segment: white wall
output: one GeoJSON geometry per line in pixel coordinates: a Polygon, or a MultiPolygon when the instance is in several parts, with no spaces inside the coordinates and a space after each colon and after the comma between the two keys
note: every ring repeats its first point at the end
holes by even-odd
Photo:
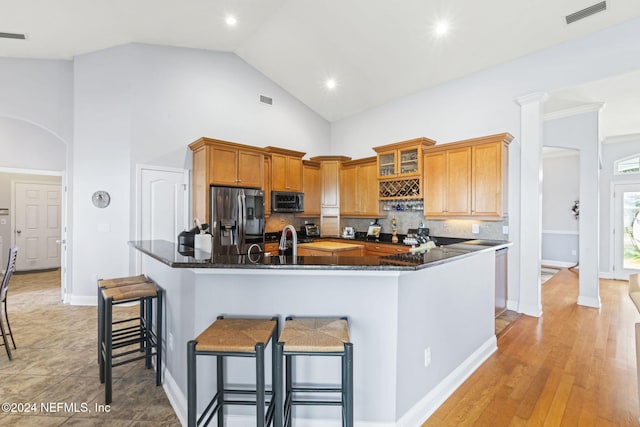
{"type": "Polygon", "coordinates": [[[558,147],[575,149],[579,151],[579,195],[580,205],[579,236],[579,253],[580,271],[578,304],[594,307],[600,307],[599,286],[599,181],[600,164],[599,160],[600,146],[599,142],[598,111],[592,111],[552,120],[544,120],[544,146],[558,147]]]}
{"type": "Polygon", "coordinates": [[[547,263],[551,262],[559,265],[566,264],[575,264],[578,259],[578,222],[571,211],[574,201],[579,199],[579,161],[578,152],[573,150],[566,150],[561,153],[544,156],[543,165],[542,229],[542,260],[547,263]]]}
{"type": "Polygon", "coordinates": [[[75,254],[73,293],[76,302],[93,302],[96,278],[130,274],[133,267],[133,254],[125,243],[135,237],[135,164],[140,163],[191,169],[191,155],[188,144],[201,136],[205,136],[258,146],[276,145],[306,152],[311,155],[326,154],[329,150],[329,124],[235,55],[198,50],[138,44],[131,44],[76,57],[74,61],[74,149],[73,157],[74,199],[74,229],[73,246],[83,249],[75,254]],[[113,203],[106,209],[95,209],[89,200],[93,191],[105,189],[111,193],[113,203]],[[258,102],[260,94],[274,98],[272,107],[258,102]]]}
{"type": "Polygon", "coordinates": [[[531,92],[550,91],[640,69],[640,20],[636,19],[623,24],[519,59],[437,87],[414,94],[343,120],[332,123],[331,143],[333,152],[356,157],[373,154],[369,147],[421,136],[429,137],[441,143],[503,132],[510,132],[516,138],[510,145],[509,224],[510,228],[509,240],[515,242],[509,253],[509,299],[519,299],[520,215],[519,198],[520,180],[535,180],[537,176],[520,176],[520,107],[514,102],[515,98],[531,92]]]}
{"type": "Polygon", "coordinates": [[[613,231],[614,226],[613,193],[613,185],[619,183],[640,182],[640,176],[636,174],[620,175],[614,175],[614,163],[618,160],[634,155],[640,154],[640,135],[635,135],[628,138],[617,138],[610,143],[603,143],[601,147],[602,157],[602,168],[600,174],[600,271],[603,276],[608,277],[613,277],[614,252],[613,231]]]}

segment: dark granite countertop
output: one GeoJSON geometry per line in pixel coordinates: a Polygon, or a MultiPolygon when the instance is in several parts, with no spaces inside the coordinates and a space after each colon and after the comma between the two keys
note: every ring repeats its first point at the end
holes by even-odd
{"type": "MultiPolygon", "coordinates": [[[[226,268],[249,269],[302,269],[325,270],[364,270],[407,271],[416,270],[444,263],[459,257],[469,256],[478,251],[486,250],[488,246],[457,248],[437,247],[423,254],[396,254],[383,257],[373,256],[329,256],[325,257],[315,256],[311,257],[269,256],[262,254],[211,256],[209,253],[178,245],[172,242],[160,240],[145,241],[130,241],[129,245],[149,256],[173,268],[226,268]]],[[[500,247],[508,246],[503,243],[500,247]]]]}

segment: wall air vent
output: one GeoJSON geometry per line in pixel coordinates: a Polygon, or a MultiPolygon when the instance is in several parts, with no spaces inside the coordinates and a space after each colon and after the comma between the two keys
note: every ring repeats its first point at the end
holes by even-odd
{"type": "Polygon", "coordinates": [[[272,105],[273,101],[272,98],[262,95],[260,95],[260,102],[263,103],[270,105],[272,105]]]}
{"type": "Polygon", "coordinates": [[[606,10],[607,6],[606,1],[603,1],[598,3],[578,11],[568,15],[565,17],[567,25],[579,20],[583,19],[587,17],[606,10]]]}
{"type": "Polygon", "coordinates": [[[25,34],[13,33],[0,32],[0,38],[14,39],[18,39],[25,40],[26,38],[25,34]]]}

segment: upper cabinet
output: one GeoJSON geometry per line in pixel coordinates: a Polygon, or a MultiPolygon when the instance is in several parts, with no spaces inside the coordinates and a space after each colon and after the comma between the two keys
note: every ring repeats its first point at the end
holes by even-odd
{"type": "Polygon", "coordinates": [[[435,144],[435,141],[423,137],[406,141],[372,148],[377,152],[377,177],[383,180],[419,176],[422,174],[422,153],[424,148],[435,144]]]}
{"type": "Polygon", "coordinates": [[[376,157],[362,159],[349,161],[342,163],[340,173],[340,215],[346,217],[365,217],[370,218],[379,216],[377,169],[376,157]]]}
{"type": "Polygon", "coordinates": [[[306,153],[275,147],[265,147],[265,151],[271,156],[271,190],[278,191],[299,192],[303,191],[303,177],[302,158],[306,153]]]}
{"type": "Polygon", "coordinates": [[[193,142],[189,146],[193,153],[193,216],[203,222],[209,222],[210,196],[209,186],[216,185],[255,188],[263,188],[264,182],[264,151],[258,148],[230,142],[203,137],[193,142]]]}
{"type": "Polygon", "coordinates": [[[305,198],[304,209],[304,213],[297,215],[300,216],[320,216],[321,210],[321,180],[320,163],[305,160],[302,165],[303,173],[303,190],[305,198]]]}
{"type": "Polygon", "coordinates": [[[495,220],[507,216],[508,145],[513,138],[510,134],[505,133],[431,147],[424,152],[424,213],[427,218],[468,218],[495,220]]]}

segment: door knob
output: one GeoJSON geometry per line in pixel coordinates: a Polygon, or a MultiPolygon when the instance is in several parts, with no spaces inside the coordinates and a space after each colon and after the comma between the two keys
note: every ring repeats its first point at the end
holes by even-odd
{"type": "Polygon", "coordinates": [[[66,240],[56,240],[56,243],[61,244],[66,244],[66,240]]]}
{"type": "Polygon", "coordinates": [[[16,230],[17,235],[18,234],[21,234],[21,230],[16,230]]]}

